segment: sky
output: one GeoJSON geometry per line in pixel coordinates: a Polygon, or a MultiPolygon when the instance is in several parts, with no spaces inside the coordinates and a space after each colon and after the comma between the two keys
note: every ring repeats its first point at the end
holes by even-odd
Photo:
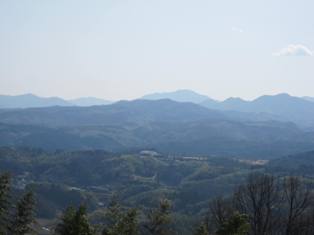
{"type": "Polygon", "coordinates": [[[0,93],[13,95],[31,93],[42,96],[59,96],[67,99],[85,96],[91,96],[113,100],[124,99],[133,99],[148,93],[171,91],[179,89],[191,89],[216,99],[224,99],[231,96],[252,99],[264,94],[275,94],[283,92],[298,96],[314,96],[314,1],[308,0],[137,0],[0,0],[0,93]]]}

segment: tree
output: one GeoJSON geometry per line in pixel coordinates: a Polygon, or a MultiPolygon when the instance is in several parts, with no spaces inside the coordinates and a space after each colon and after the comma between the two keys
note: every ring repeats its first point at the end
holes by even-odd
{"type": "Polygon", "coordinates": [[[103,230],[102,234],[105,235],[138,235],[138,231],[137,210],[133,208],[132,208],[123,213],[122,211],[118,218],[116,216],[116,221],[109,226],[107,224],[103,230]]]}
{"type": "Polygon", "coordinates": [[[119,204],[117,195],[113,195],[113,196],[106,210],[105,217],[105,224],[104,228],[102,232],[103,235],[137,235],[138,233],[138,214],[137,209],[133,208],[127,210],[123,210],[120,204],[119,204]]]}
{"type": "Polygon", "coordinates": [[[5,234],[6,229],[7,231],[8,217],[9,200],[10,188],[10,175],[7,173],[0,175],[0,235],[5,234]]]}
{"type": "Polygon", "coordinates": [[[209,205],[209,214],[208,219],[209,219],[208,223],[210,228],[214,231],[218,228],[220,227],[234,214],[235,210],[230,200],[220,197],[217,198],[212,200],[210,204],[209,205]]]}
{"type": "Polygon", "coordinates": [[[219,235],[244,235],[248,234],[250,227],[248,220],[248,216],[243,214],[235,213],[235,214],[231,216],[228,220],[224,222],[218,230],[216,234],[219,235]]]}
{"type": "Polygon", "coordinates": [[[279,207],[279,191],[277,183],[274,177],[264,174],[255,173],[248,176],[247,184],[239,187],[234,194],[234,201],[236,209],[241,213],[249,216],[249,220],[252,230],[252,234],[256,235],[260,235],[271,234],[277,221],[274,215],[279,207]]]}
{"type": "Polygon", "coordinates": [[[73,234],[73,228],[74,224],[73,223],[76,212],[75,208],[70,206],[64,211],[64,212],[61,218],[61,222],[57,225],[55,230],[56,234],[63,235],[69,234],[73,234]]]}
{"type": "Polygon", "coordinates": [[[289,177],[284,179],[283,186],[283,192],[284,200],[286,204],[287,211],[285,221],[285,235],[297,234],[297,231],[301,231],[301,222],[302,218],[306,213],[310,206],[313,201],[313,197],[308,188],[304,186],[300,179],[297,177],[289,177]]]}
{"type": "Polygon", "coordinates": [[[76,209],[72,207],[68,207],[64,213],[62,217],[61,221],[57,226],[55,232],[59,235],[93,235],[95,234],[94,230],[90,224],[89,224],[86,213],[86,209],[85,207],[81,205],[76,211],[76,209]]]}
{"type": "Polygon", "coordinates": [[[35,203],[34,196],[32,192],[27,192],[18,202],[16,207],[16,211],[9,229],[12,235],[23,235],[28,233],[32,230],[31,226],[34,221],[34,211],[35,203]]]}
{"type": "Polygon", "coordinates": [[[152,235],[162,235],[171,234],[170,224],[172,219],[171,218],[171,206],[170,202],[166,199],[162,199],[159,203],[159,207],[157,209],[153,209],[148,213],[147,217],[147,221],[144,225],[144,228],[152,235]]]}
{"type": "Polygon", "coordinates": [[[206,223],[204,223],[204,222],[200,224],[197,228],[194,234],[195,235],[209,235],[208,229],[206,223]]]}

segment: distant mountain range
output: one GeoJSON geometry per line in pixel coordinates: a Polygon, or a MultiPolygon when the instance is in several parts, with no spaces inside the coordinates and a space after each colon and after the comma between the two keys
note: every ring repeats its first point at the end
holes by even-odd
{"type": "Polygon", "coordinates": [[[314,102],[314,97],[310,97],[306,96],[305,97],[301,97],[304,99],[308,101],[314,102]]]}
{"type": "Polygon", "coordinates": [[[9,109],[0,113],[0,123],[15,124],[36,125],[53,127],[68,126],[78,126],[105,125],[116,126],[120,125],[124,126],[130,124],[137,124],[144,125],[151,122],[186,122],[204,120],[221,120],[226,119],[220,111],[212,110],[206,108],[192,103],[183,103],[165,99],[154,101],[145,100],[123,101],[117,102],[111,105],[100,106],[80,107],[70,106],[72,107],[58,107],[34,108],[13,110],[9,109]]]}
{"type": "MultiPolygon", "coordinates": [[[[201,104],[205,106],[211,105],[215,105],[224,104],[221,106],[227,106],[224,108],[228,108],[229,104],[231,107],[237,103],[240,104],[246,102],[248,103],[252,101],[246,101],[240,98],[235,98],[231,97],[223,101],[219,101],[211,98],[205,95],[200,94],[191,90],[185,89],[181,89],[183,90],[179,90],[171,92],[165,92],[148,94],[140,98],[143,99],[153,100],[166,99],[170,99],[179,102],[189,102],[199,104],[201,104]]],[[[305,96],[303,97],[297,97],[304,100],[305,100],[314,102],[314,97],[311,97],[305,96]]],[[[264,97],[270,97],[268,96],[262,96],[256,99],[257,100],[264,97]]],[[[279,94],[279,96],[289,95],[284,93],[283,94],[279,94]]]]}
{"type": "MultiPolygon", "coordinates": [[[[224,116],[239,121],[264,121],[273,120],[278,121],[293,122],[303,127],[314,127],[314,98],[308,97],[295,97],[287,94],[269,95],[265,95],[251,101],[247,101],[240,98],[229,98],[223,101],[218,101],[190,90],[179,90],[173,92],[157,93],[146,95],[140,98],[140,100],[149,100],[153,101],[167,99],[182,103],[189,102],[205,107],[212,110],[216,110],[225,111],[224,116]]],[[[38,108],[56,106],[61,106],[65,107],[72,106],[78,106],[87,107],[97,105],[107,105],[112,103],[112,102],[92,97],[81,98],[70,100],[66,100],[56,97],[45,98],[36,96],[31,94],[24,94],[26,95],[14,96],[0,96],[0,109],[21,108],[38,108]]]]}
{"type": "Polygon", "coordinates": [[[57,106],[87,106],[100,105],[104,105],[108,104],[112,102],[97,98],[91,97],[86,97],[70,100],[65,100],[61,98],[57,97],[42,97],[36,96],[32,94],[26,94],[22,95],[13,96],[5,95],[0,95],[0,108],[8,109],[9,108],[34,108],[57,106]]]}
{"type": "Polygon", "coordinates": [[[233,112],[233,116],[237,114],[239,118],[244,119],[248,118],[249,119],[255,116],[255,118],[262,117],[263,120],[269,120],[290,121],[302,126],[314,126],[314,98],[306,97],[295,97],[287,94],[269,95],[262,96],[252,101],[247,101],[240,98],[229,98],[223,101],[217,101],[208,97],[196,93],[188,90],[181,90],[173,92],[152,94],[141,98],[156,100],[159,99],[169,99],[177,101],[182,101],[195,103],[208,108],[213,109],[233,112]]]}
{"type": "Polygon", "coordinates": [[[220,102],[214,104],[210,102],[202,102],[201,105],[208,108],[222,110],[229,110],[241,112],[252,113],[262,113],[266,114],[273,115],[271,118],[276,120],[289,121],[294,122],[301,126],[314,126],[314,102],[309,101],[302,98],[291,96],[287,94],[277,94],[279,95],[267,96],[262,96],[252,101],[246,101],[239,98],[230,98],[224,101],[220,102]]]}
{"type": "Polygon", "coordinates": [[[255,120],[253,115],[250,119],[239,118],[239,114],[229,111],[209,109],[196,104],[185,102],[177,102],[167,99],[154,101],[150,100],[122,101],[110,105],[85,107],[55,107],[20,109],[9,109],[0,111],[0,146],[28,146],[54,150],[59,149],[100,149],[119,152],[146,149],[155,149],[166,154],[176,154],[197,155],[202,154],[211,155],[259,158],[271,158],[314,149],[314,133],[304,131],[292,123],[266,120],[265,121],[255,120]]]}
{"type": "Polygon", "coordinates": [[[11,96],[1,95],[0,98],[0,108],[22,108],[37,107],[58,106],[71,106],[71,103],[68,102],[60,98],[56,97],[52,97],[46,98],[40,97],[30,94],[23,94],[25,95],[11,96]]]}
{"type": "Polygon", "coordinates": [[[190,90],[178,90],[173,92],[155,93],[146,95],[141,98],[142,99],[152,100],[169,99],[179,102],[190,102],[198,104],[207,101],[208,103],[211,99],[212,102],[216,102],[216,101],[209,98],[208,96],[202,95],[190,90]]]}

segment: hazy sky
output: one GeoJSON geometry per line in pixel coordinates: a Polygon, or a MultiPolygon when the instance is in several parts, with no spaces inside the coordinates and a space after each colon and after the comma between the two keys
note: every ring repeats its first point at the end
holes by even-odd
{"type": "Polygon", "coordinates": [[[82,96],[94,96],[109,99],[128,99],[135,98],[147,93],[159,91],[168,91],[185,88],[191,89],[217,99],[235,96],[251,99],[260,95],[284,92],[299,96],[306,95],[314,97],[314,0],[137,0],[72,0],[0,0],[0,94],[32,93],[43,96],[60,96],[66,98],[82,96]]]}

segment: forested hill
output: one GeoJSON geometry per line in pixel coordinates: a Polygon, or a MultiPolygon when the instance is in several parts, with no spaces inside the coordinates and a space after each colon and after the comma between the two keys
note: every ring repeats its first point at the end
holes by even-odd
{"type": "Polygon", "coordinates": [[[166,154],[203,155],[209,155],[260,158],[271,158],[314,149],[314,142],[313,133],[304,131],[292,123],[273,121],[258,121],[251,117],[246,119],[230,112],[211,110],[192,103],[181,103],[169,100],[150,101],[146,100],[138,100],[134,101],[123,101],[111,105],[87,107],[58,107],[11,110],[1,110],[0,115],[0,146],[24,146],[37,147],[51,150],[60,149],[68,150],[83,149],[101,149],[116,152],[122,152],[143,149],[155,149],[166,154]]]}
{"type": "Polygon", "coordinates": [[[169,100],[160,100],[156,101],[142,100],[136,100],[134,101],[121,101],[111,105],[82,107],[57,107],[35,108],[12,110],[8,110],[0,113],[0,122],[8,124],[17,124],[36,125],[56,127],[63,126],[84,126],[107,125],[144,124],[150,122],[187,122],[203,120],[221,120],[226,119],[221,112],[208,109],[192,103],[182,103],[169,100]]]}
{"type": "MultiPolygon", "coordinates": [[[[308,171],[304,166],[312,167],[313,152],[304,153],[299,155],[291,156],[269,162],[217,157],[198,157],[164,156],[151,151],[144,151],[140,153],[126,154],[114,154],[102,151],[83,151],[67,152],[59,151],[52,153],[48,153],[42,150],[26,148],[20,149],[1,147],[0,152],[0,174],[9,171],[12,177],[12,187],[14,198],[26,191],[33,191],[36,198],[36,217],[41,225],[50,228],[54,228],[59,214],[69,205],[76,206],[84,204],[87,208],[90,220],[94,223],[103,222],[102,217],[114,194],[119,196],[120,203],[126,208],[136,208],[142,212],[146,212],[155,207],[161,199],[166,198],[171,201],[171,205],[174,229],[181,234],[193,234],[192,232],[209,210],[208,203],[219,196],[227,198],[234,197],[238,195],[233,193],[235,189],[247,189],[239,186],[245,184],[256,184],[254,197],[260,197],[260,183],[276,182],[276,190],[281,189],[283,180],[290,175],[301,176],[302,181],[310,186],[314,176],[313,171],[308,171]],[[254,178],[250,178],[252,174],[263,174],[267,175],[254,178]]],[[[283,204],[278,204],[283,212],[285,209],[283,204]]],[[[247,214],[252,211],[243,211],[247,214]]],[[[274,197],[280,195],[272,194],[274,197]]],[[[279,213],[280,216],[286,213],[279,213]]]]}

